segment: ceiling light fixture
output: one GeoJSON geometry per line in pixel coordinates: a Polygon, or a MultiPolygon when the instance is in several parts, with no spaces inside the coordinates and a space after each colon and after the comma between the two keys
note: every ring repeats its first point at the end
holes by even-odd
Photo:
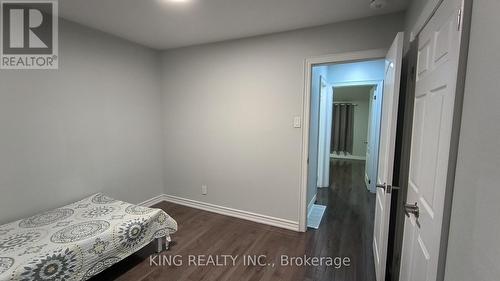
{"type": "Polygon", "coordinates": [[[373,9],[381,9],[387,6],[387,1],[385,0],[371,0],[370,7],[373,9]]]}

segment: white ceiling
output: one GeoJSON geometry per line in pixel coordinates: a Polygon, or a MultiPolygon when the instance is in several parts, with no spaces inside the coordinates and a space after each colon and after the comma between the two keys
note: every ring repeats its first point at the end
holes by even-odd
{"type": "Polygon", "coordinates": [[[139,0],[59,0],[60,14],[63,18],[157,49],[166,49],[234,39],[278,32],[377,15],[390,13],[403,10],[408,6],[409,0],[386,0],[390,3],[386,8],[379,10],[374,10],[369,7],[369,0],[182,0],[139,0]]]}

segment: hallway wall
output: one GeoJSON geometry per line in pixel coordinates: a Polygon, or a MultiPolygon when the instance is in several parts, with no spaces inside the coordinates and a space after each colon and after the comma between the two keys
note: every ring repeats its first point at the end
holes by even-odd
{"type": "Polygon", "coordinates": [[[498,139],[500,130],[500,96],[498,92],[500,85],[500,73],[497,68],[500,60],[500,39],[498,35],[500,0],[481,0],[473,2],[471,34],[466,77],[462,121],[451,218],[445,281],[459,281],[480,280],[489,281],[497,280],[500,275],[500,244],[497,237],[500,232],[500,221],[497,217],[500,213],[498,176],[500,168],[500,147],[498,139]]]}

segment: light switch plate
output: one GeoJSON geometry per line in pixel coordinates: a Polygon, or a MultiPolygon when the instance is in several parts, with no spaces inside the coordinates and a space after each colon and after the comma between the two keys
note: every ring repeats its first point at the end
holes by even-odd
{"type": "Polygon", "coordinates": [[[201,187],[202,195],[206,195],[207,193],[207,185],[202,185],[201,187]]]}
{"type": "Polygon", "coordinates": [[[294,116],[293,121],[293,127],[296,128],[301,128],[301,117],[299,116],[294,116]]]}

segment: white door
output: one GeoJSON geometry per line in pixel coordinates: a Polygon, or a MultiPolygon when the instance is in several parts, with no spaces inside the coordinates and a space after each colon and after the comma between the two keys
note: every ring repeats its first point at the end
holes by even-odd
{"type": "Polygon", "coordinates": [[[371,153],[374,145],[373,141],[374,131],[373,133],[374,127],[374,116],[373,116],[375,108],[374,109],[375,101],[375,86],[370,90],[369,113],[368,112],[369,119],[367,135],[367,141],[365,169],[365,173],[364,177],[366,186],[367,186],[368,190],[373,190],[372,186],[371,173],[373,169],[372,157],[371,153]]]}
{"type": "Polygon", "coordinates": [[[333,97],[332,87],[327,82],[322,76],[320,79],[320,108],[319,125],[318,148],[318,168],[317,187],[328,187],[330,182],[329,178],[330,170],[330,154],[331,132],[332,119],[333,97]]]}
{"type": "Polygon", "coordinates": [[[374,86],[370,92],[369,113],[369,120],[367,138],[368,141],[367,145],[365,167],[365,182],[367,189],[371,192],[376,192],[376,183],[378,159],[378,153],[380,134],[380,129],[382,101],[383,82],[379,82],[376,86],[374,86]]]}
{"type": "Polygon", "coordinates": [[[400,32],[396,37],[386,56],[386,63],[384,85],[382,100],[382,117],[381,122],[378,164],[377,179],[377,185],[384,188],[377,188],[376,195],[373,248],[377,281],[385,281],[388,234],[391,194],[390,185],[392,184],[396,133],[398,106],[399,96],[404,33],[400,32]]]}
{"type": "Polygon", "coordinates": [[[443,2],[435,14],[425,27],[419,36],[417,70],[410,165],[410,172],[407,197],[406,203],[410,206],[417,204],[418,214],[408,213],[405,222],[401,263],[400,280],[407,281],[419,280],[426,281],[435,281],[437,276],[439,251],[442,226],[443,212],[449,153],[451,137],[457,75],[460,39],[460,24],[457,20],[462,6],[461,1],[452,0],[443,2]]]}

